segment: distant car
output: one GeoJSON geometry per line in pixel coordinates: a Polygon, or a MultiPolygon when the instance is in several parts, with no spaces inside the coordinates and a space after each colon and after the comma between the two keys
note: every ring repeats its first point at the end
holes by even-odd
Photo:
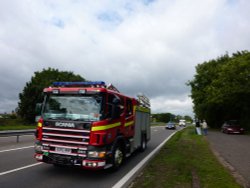
{"type": "Polygon", "coordinates": [[[185,128],[186,124],[186,120],[179,120],[179,126],[184,126],[185,128]]]}
{"type": "Polygon", "coordinates": [[[165,128],[168,129],[176,129],[175,123],[170,121],[170,122],[167,123],[165,128]]]}
{"type": "Polygon", "coordinates": [[[244,134],[244,130],[245,131],[243,127],[240,126],[238,121],[236,120],[230,120],[228,121],[227,121],[223,124],[221,128],[221,132],[229,134],[244,134]]]}

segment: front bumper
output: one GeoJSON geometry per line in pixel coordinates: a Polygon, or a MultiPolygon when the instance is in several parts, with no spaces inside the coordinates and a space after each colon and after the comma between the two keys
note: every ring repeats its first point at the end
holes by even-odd
{"type": "Polygon", "coordinates": [[[243,134],[244,132],[245,131],[232,130],[230,130],[226,131],[230,134],[243,134]]]}
{"type": "Polygon", "coordinates": [[[166,129],[176,129],[176,127],[172,126],[167,126],[166,129]]]}
{"type": "Polygon", "coordinates": [[[65,166],[77,167],[85,169],[91,169],[95,170],[100,169],[106,169],[112,166],[111,164],[108,164],[106,159],[88,159],[81,157],[72,156],[53,154],[45,154],[37,153],[35,154],[35,158],[37,161],[44,162],[50,164],[65,166]]]}

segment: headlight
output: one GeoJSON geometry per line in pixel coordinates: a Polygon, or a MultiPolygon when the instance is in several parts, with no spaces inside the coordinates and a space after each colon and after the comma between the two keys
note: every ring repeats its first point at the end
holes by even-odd
{"type": "Polygon", "coordinates": [[[106,152],[104,151],[99,152],[97,151],[89,151],[88,153],[88,157],[91,158],[104,158],[106,154],[106,152]]]}

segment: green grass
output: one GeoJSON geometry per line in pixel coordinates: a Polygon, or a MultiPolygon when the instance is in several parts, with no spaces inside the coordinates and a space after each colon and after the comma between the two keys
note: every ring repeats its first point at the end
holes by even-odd
{"type": "Polygon", "coordinates": [[[20,119],[0,119],[0,131],[7,130],[18,130],[29,129],[33,129],[37,126],[34,124],[28,124],[23,121],[20,119]]]}
{"type": "Polygon", "coordinates": [[[193,177],[196,177],[196,181],[201,187],[208,188],[213,188],[217,187],[222,188],[236,188],[241,187],[235,180],[228,170],[223,167],[218,161],[211,151],[207,142],[204,136],[200,136],[196,135],[194,131],[194,127],[188,127],[174,135],[161,150],[157,156],[150,162],[144,170],[141,176],[137,178],[132,186],[134,188],[142,187],[149,188],[159,188],[163,187],[170,188],[187,188],[192,187],[193,177]]]}
{"type": "Polygon", "coordinates": [[[152,125],[150,126],[165,126],[167,124],[163,122],[155,122],[150,124],[152,125]]]}

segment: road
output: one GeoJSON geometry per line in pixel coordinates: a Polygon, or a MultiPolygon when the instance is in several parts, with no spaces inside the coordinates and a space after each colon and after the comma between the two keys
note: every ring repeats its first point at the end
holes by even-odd
{"type": "Polygon", "coordinates": [[[175,131],[171,130],[167,130],[163,127],[151,127],[151,139],[145,152],[141,153],[137,152],[126,160],[125,164],[116,172],[104,171],[89,171],[80,169],[68,168],[57,168],[52,165],[36,162],[33,157],[34,152],[33,145],[34,140],[33,136],[24,136],[20,138],[20,142],[16,144],[16,138],[0,138],[0,182],[1,188],[8,188],[23,187],[21,188],[32,187],[40,188],[49,187],[68,187],[72,188],[76,187],[101,188],[109,188],[114,185],[130,171],[144,158],[151,152],[170,135],[175,131]]]}
{"type": "Polygon", "coordinates": [[[216,152],[218,152],[221,157],[234,168],[244,177],[245,181],[247,181],[246,184],[250,185],[250,136],[248,135],[239,135],[225,134],[218,131],[210,131],[207,137],[211,145],[216,152]]]}

